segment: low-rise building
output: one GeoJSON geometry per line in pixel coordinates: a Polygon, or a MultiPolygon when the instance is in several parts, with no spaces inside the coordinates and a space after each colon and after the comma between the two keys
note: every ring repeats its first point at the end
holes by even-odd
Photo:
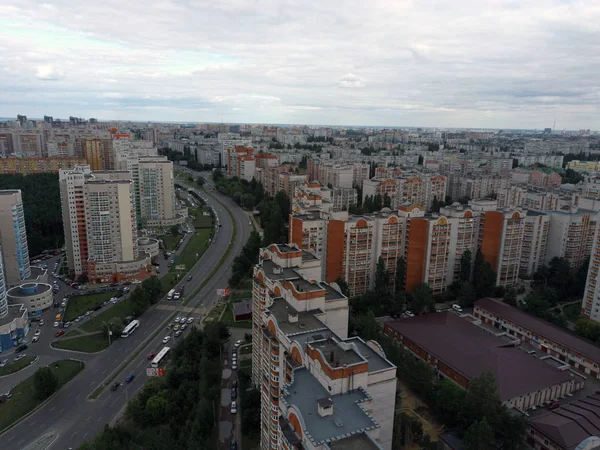
{"type": "Polygon", "coordinates": [[[10,304],[21,304],[26,308],[29,317],[36,317],[40,316],[44,310],[52,306],[53,300],[52,286],[50,284],[40,283],[26,283],[19,286],[16,286],[8,290],[7,297],[10,304]]]}

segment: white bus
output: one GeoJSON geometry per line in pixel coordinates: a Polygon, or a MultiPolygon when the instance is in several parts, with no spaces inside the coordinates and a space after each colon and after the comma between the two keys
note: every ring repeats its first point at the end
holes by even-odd
{"type": "Polygon", "coordinates": [[[175,289],[171,289],[168,293],[167,296],[167,300],[172,300],[174,295],[176,291],[175,289]]]}
{"type": "Polygon", "coordinates": [[[129,336],[139,327],[140,323],[138,320],[132,320],[126,327],[123,331],[121,335],[121,337],[125,338],[129,336]]]}
{"type": "Polygon", "coordinates": [[[163,360],[165,359],[168,354],[170,350],[170,347],[164,347],[154,358],[151,363],[152,368],[158,368],[163,360]]]}

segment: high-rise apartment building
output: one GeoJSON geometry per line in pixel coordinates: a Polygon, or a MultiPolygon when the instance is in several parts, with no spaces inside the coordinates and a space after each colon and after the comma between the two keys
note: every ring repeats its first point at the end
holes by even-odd
{"type": "Polygon", "coordinates": [[[524,226],[522,246],[520,262],[519,276],[524,277],[530,277],[543,265],[546,258],[548,246],[550,245],[549,240],[549,232],[551,221],[550,215],[543,212],[528,210],[524,219],[524,226]]]}
{"type": "Polygon", "coordinates": [[[130,171],[104,171],[92,172],[88,166],[79,166],[72,170],[61,170],[59,177],[67,253],[68,266],[75,276],[87,275],[91,282],[117,282],[146,275],[146,266],[151,262],[149,256],[145,254],[140,255],[137,248],[137,227],[133,184],[130,171]]]}
{"type": "Polygon", "coordinates": [[[565,258],[568,262],[573,270],[580,268],[591,255],[594,237],[599,224],[598,220],[600,215],[597,211],[571,208],[571,211],[549,211],[550,223],[548,235],[548,243],[545,261],[546,266],[554,257],[565,258]]]}
{"type": "Polygon", "coordinates": [[[6,277],[6,283],[9,285],[15,285],[30,277],[31,273],[29,261],[28,247],[24,213],[21,190],[0,190],[0,242],[4,259],[4,266],[6,277]]]}
{"type": "Polygon", "coordinates": [[[173,163],[164,156],[160,157],[140,157],[138,167],[140,216],[147,226],[163,226],[172,225],[176,223],[181,223],[182,220],[176,220],[175,207],[175,196],[173,170],[173,163]]]}
{"type": "Polygon", "coordinates": [[[396,388],[396,368],[386,357],[380,345],[374,341],[365,342],[358,337],[348,338],[348,300],[336,285],[318,281],[321,261],[311,253],[299,249],[293,245],[272,245],[261,250],[259,262],[254,268],[253,297],[253,328],[252,381],[261,393],[261,449],[299,449],[358,448],[366,450],[391,449],[396,388]]]}
{"type": "Polygon", "coordinates": [[[87,137],[76,139],[75,146],[75,151],[76,155],[85,158],[92,171],[107,170],[111,170],[115,169],[115,161],[113,149],[113,140],[109,138],[100,138],[87,137]]]}

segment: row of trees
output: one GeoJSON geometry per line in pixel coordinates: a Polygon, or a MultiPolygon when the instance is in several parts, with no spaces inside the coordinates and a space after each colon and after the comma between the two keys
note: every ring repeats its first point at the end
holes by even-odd
{"type": "Polygon", "coordinates": [[[228,282],[228,285],[233,288],[238,287],[242,280],[251,274],[253,265],[258,262],[259,252],[261,245],[261,240],[260,236],[256,231],[252,231],[247,242],[242,249],[239,255],[234,258],[232,269],[232,274],[228,282]]]}
{"type": "Polygon", "coordinates": [[[64,244],[64,236],[62,219],[61,204],[58,175],[53,173],[41,173],[26,175],[17,174],[13,175],[0,174],[0,190],[21,189],[22,195],[29,251],[32,256],[40,254],[44,249],[59,248],[64,244]]]}
{"type": "Polygon", "coordinates": [[[107,450],[133,448],[162,449],[168,448],[181,449],[209,450],[214,448],[214,430],[217,425],[217,418],[215,412],[219,405],[221,374],[220,356],[222,341],[227,335],[227,329],[222,323],[208,323],[202,331],[194,327],[191,331],[172,351],[172,359],[165,377],[157,377],[150,380],[135,397],[130,400],[126,408],[125,415],[127,425],[107,426],[90,442],[85,442],[79,450],[107,450]]]}

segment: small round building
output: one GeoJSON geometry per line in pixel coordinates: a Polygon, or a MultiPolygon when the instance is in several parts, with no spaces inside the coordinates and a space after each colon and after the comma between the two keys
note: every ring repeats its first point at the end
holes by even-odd
{"type": "Polygon", "coordinates": [[[9,304],[22,304],[28,312],[29,317],[33,317],[41,315],[42,311],[53,305],[53,298],[52,287],[50,284],[42,283],[26,283],[19,286],[16,286],[8,290],[7,295],[9,304]]]}

